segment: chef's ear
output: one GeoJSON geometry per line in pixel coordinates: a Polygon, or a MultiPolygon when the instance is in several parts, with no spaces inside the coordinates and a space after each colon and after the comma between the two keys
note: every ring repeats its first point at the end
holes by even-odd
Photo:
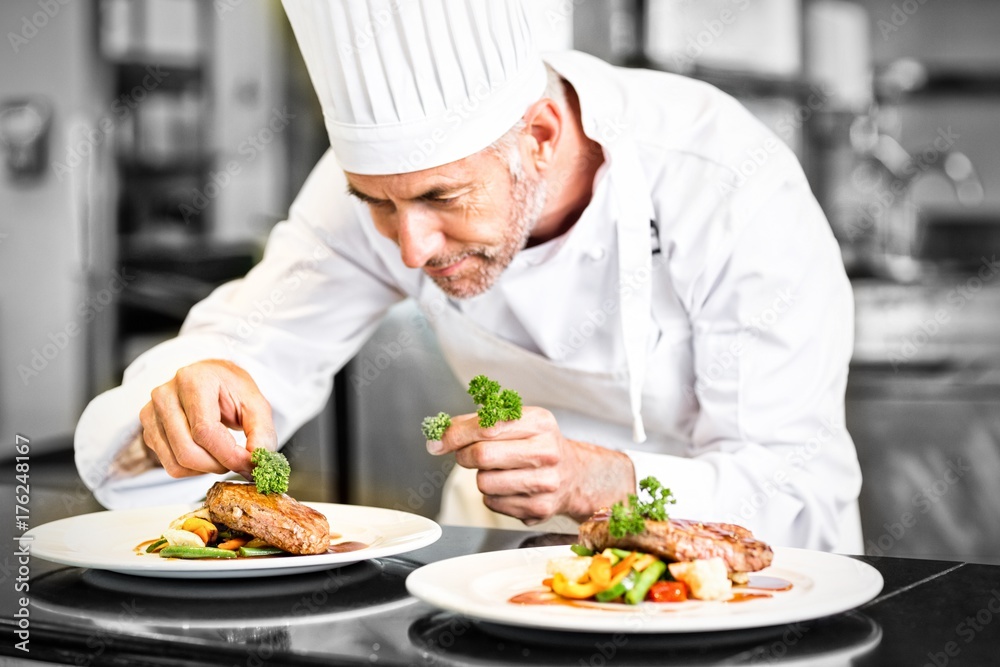
{"type": "Polygon", "coordinates": [[[527,111],[523,117],[526,124],[526,131],[530,139],[528,151],[531,160],[538,171],[545,171],[553,166],[555,162],[555,156],[563,131],[566,119],[564,110],[550,98],[542,98],[533,104],[527,111]]]}

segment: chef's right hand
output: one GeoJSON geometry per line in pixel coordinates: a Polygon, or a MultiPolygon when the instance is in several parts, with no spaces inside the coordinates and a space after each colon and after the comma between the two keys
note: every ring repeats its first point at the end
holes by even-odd
{"type": "Polygon", "coordinates": [[[151,400],[140,412],[144,444],[154,452],[163,468],[173,477],[184,477],[207,473],[237,472],[249,479],[251,472],[250,452],[259,447],[274,451],[278,445],[269,404],[247,372],[235,364],[225,360],[206,360],[181,368],[170,381],[155,388],[151,393],[151,400]],[[230,427],[244,431],[247,437],[246,447],[240,446],[230,432],[230,427]]]}

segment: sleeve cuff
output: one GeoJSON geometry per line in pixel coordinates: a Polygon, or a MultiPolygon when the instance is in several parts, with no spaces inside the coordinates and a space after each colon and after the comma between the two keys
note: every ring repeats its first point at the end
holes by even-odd
{"type": "MultiPolygon", "coordinates": [[[[231,354],[224,340],[218,337],[191,335],[169,341],[140,357],[127,370],[123,384],[101,394],[92,400],[79,419],[74,438],[74,453],[77,470],[84,482],[103,506],[115,509],[126,506],[161,504],[165,495],[157,496],[154,502],[129,501],[132,505],[120,505],[124,498],[106,487],[119,485],[125,478],[115,479],[112,474],[115,459],[121,450],[134,440],[140,432],[139,414],[154,388],[170,380],[179,368],[201,359],[216,358],[230,359],[231,354]]],[[[182,480],[171,478],[161,469],[134,476],[134,480],[156,480],[166,493],[167,479],[179,485],[177,493],[170,495],[168,502],[184,502],[182,480]],[[163,478],[147,477],[157,472],[163,478]]],[[[132,495],[138,495],[140,489],[136,488],[132,495]]],[[[209,482],[204,484],[204,491],[210,486],[209,482]]]]}

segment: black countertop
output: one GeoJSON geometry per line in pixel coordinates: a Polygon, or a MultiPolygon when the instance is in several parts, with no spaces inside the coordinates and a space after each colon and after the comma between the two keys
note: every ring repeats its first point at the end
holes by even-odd
{"type": "MultiPolygon", "coordinates": [[[[20,660],[79,665],[196,665],[258,667],[267,665],[363,664],[370,665],[663,665],[752,664],[851,665],[993,665],[1000,654],[1000,566],[884,557],[860,557],[880,571],[886,583],[878,598],[853,611],[814,621],[749,631],[666,635],[524,634],[475,622],[435,609],[407,595],[404,580],[418,566],[460,554],[570,542],[572,537],[508,531],[445,527],[442,538],[433,545],[411,553],[317,573],[251,580],[195,581],[151,579],[56,565],[32,557],[28,591],[17,593],[18,567],[13,540],[0,561],[0,656],[0,664],[22,664],[20,660]],[[21,595],[30,598],[29,653],[19,651],[15,612],[21,595]]],[[[80,488],[47,489],[32,487],[32,525],[97,508],[80,488]]],[[[15,487],[2,483],[3,506],[9,507],[15,487]]]]}

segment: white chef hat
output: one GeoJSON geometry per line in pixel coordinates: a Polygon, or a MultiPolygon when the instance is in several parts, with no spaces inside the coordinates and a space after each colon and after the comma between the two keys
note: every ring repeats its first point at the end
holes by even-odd
{"type": "Polygon", "coordinates": [[[332,148],[342,168],[348,172],[377,175],[410,172],[430,168],[471,156],[500,138],[544,92],[547,73],[534,45],[521,0],[282,0],[319,98],[332,148]]]}

